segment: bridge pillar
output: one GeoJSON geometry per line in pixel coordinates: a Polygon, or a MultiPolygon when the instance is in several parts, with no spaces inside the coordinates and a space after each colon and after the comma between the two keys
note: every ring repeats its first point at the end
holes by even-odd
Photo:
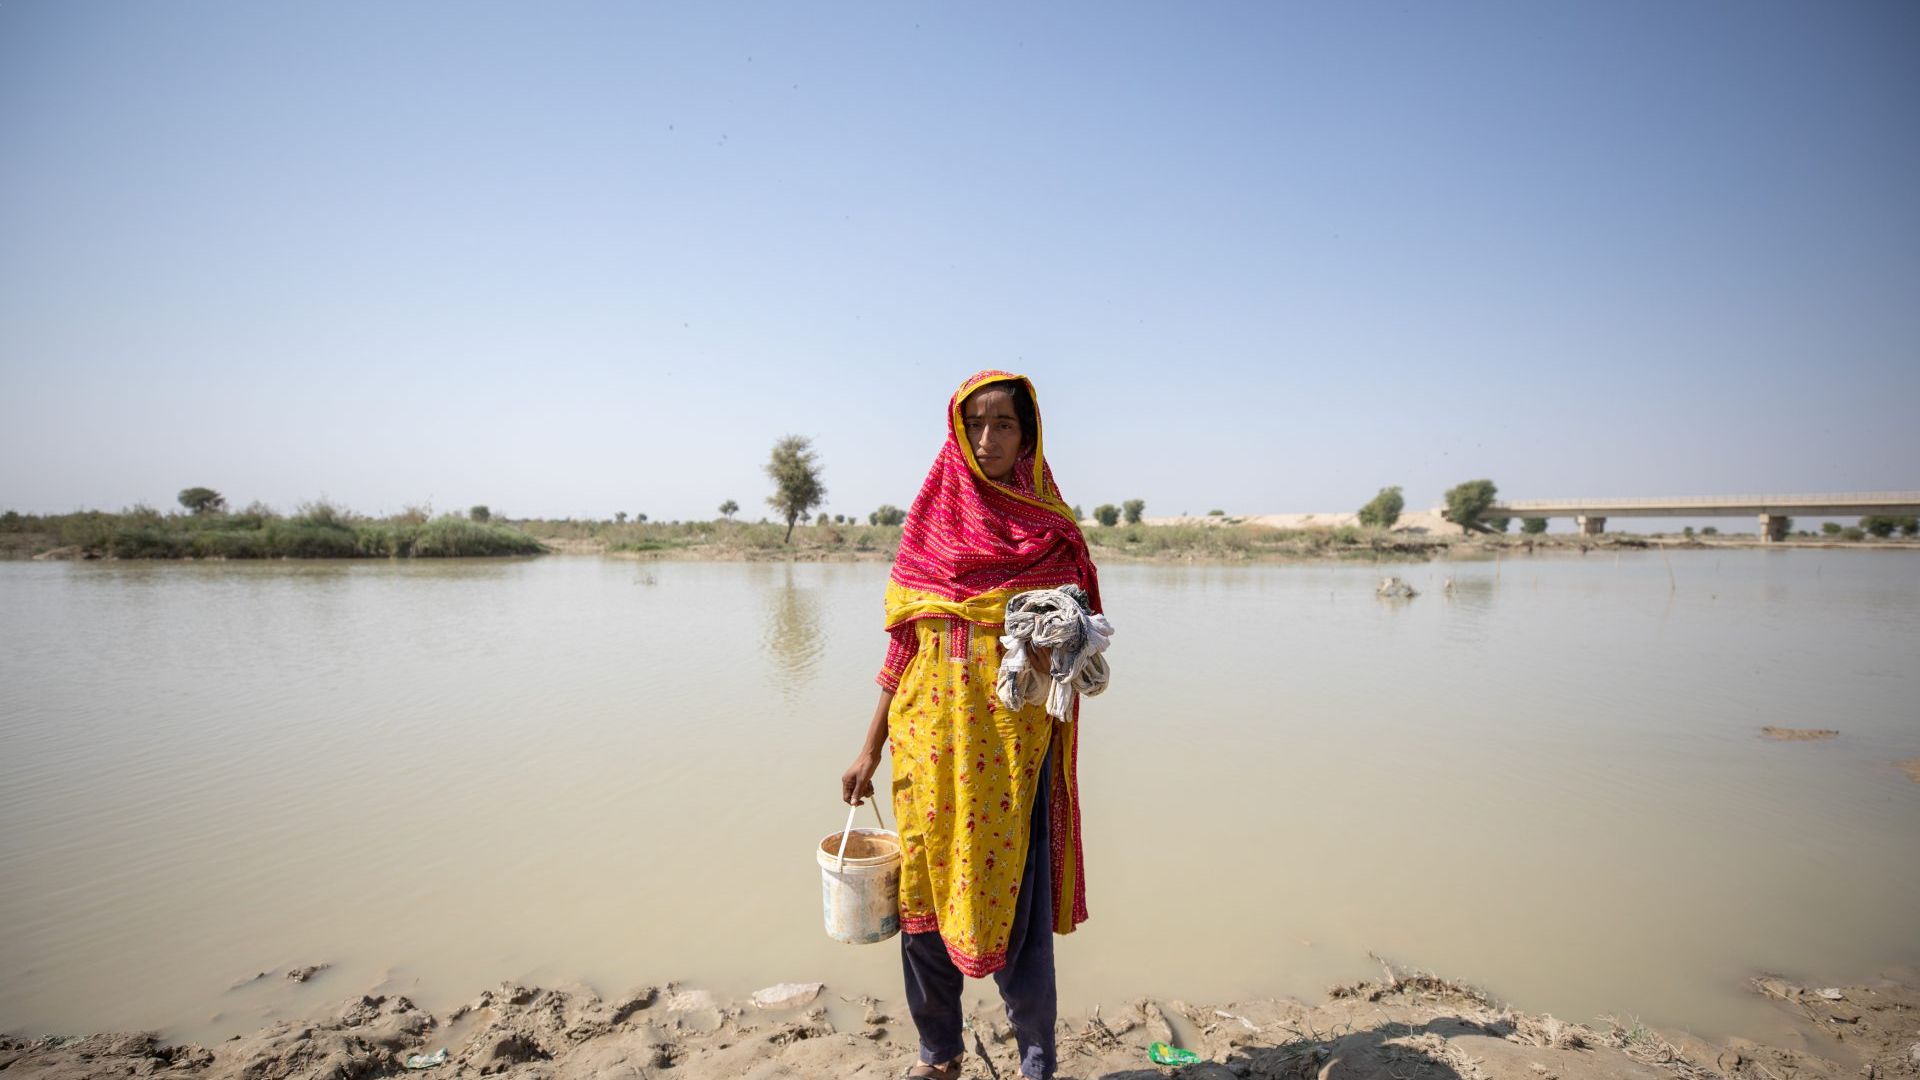
{"type": "Polygon", "coordinates": [[[1579,534],[1592,536],[1603,534],[1607,518],[1603,517],[1581,515],[1576,518],[1579,534]]]}
{"type": "Polygon", "coordinates": [[[1763,513],[1759,515],[1760,531],[1761,542],[1778,542],[1785,538],[1791,520],[1789,516],[1763,513]]]}

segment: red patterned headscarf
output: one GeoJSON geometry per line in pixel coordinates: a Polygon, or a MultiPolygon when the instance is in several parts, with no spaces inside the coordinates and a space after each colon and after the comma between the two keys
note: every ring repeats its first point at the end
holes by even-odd
{"type": "Polygon", "coordinates": [[[1037,397],[1028,378],[990,369],[969,377],[950,398],[946,440],[908,513],[887,591],[887,627],[934,615],[955,616],[991,626],[1003,622],[1005,598],[1020,591],[1077,584],[1087,591],[1096,611],[1101,611],[1097,577],[1082,530],[1059,492],[1045,458],[1037,397]],[[966,436],[961,406],[967,397],[983,387],[1000,382],[1021,382],[1034,404],[1035,431],[1007,484],[989,480],[979,466],[966,436]]]}

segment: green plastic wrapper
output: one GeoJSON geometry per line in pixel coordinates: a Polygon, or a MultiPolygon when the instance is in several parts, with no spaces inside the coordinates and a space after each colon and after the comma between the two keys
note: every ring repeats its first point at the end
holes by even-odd
{"type": "Polygon", "coordinates": [[[1150,1059],[1160,1065],[1188,1065],[1198,1063],[1201,1059],[1199,1055],[1191,1050],[1171,1046],[1164,1042],[1156,1041],[1149,1048],[1150,1059]]]}

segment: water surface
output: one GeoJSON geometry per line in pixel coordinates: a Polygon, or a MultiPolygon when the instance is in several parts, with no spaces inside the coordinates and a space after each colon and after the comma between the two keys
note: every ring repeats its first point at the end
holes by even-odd
{"type": "MultiPolygon", "coordinates": [[[[739,994],[779,980],[826,979],[839,994],[899,994],[896,948],[837,946],[820,933],[814,844],[841,821],[836,792],[876,697],[882,564],[714,564],[555,557],[525,561],[227,564],[0,564],[0,1030],[156,1029],[207,1041],[379,986],[441,1009],[505,978],[619,988],[674,979],[739,994]],[[333,964],[305,986],[278,977],[288,964],[333,964]]],[[[1408,603],[1375,599],[1373,566],[1109,566],[1102,581],[1116,635],[1113,690],[1085,706],[1082,774],[1091,921],[1058,946],[1065,1009],[1144,994],[1199,1001],[1320,990],[1374,972],[1368,950],[1479,983],[1527,1008],[1585,1020],[1610,1011],[1710,1034],[1763,1031],[1774,1016],[1739,991],[1746,974],[1767,968],[1833,984],[1920,962],[1920,791],[1892,763],[1920,755],[1920,561],[1896,552],[1746,551],[1544,558],[1395,568],[1424,593],[1408,603]],[[1763,724],[1841,728],[1830,742],[1782,745],[1757,736],[1763,724]]]]}

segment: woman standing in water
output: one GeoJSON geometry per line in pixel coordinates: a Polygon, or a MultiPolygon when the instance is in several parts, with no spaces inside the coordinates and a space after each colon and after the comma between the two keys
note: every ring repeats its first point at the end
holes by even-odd
{"type": "Polygon", "coordinates": [[[892,747],[892,799],[904,850],[900,886],[900,925],[907,1000],[920,1037],[920,1056],[907,1077],[955,1080],[963,1069],[961,993],[965,977],[994,976],[1019,1045],[1023,1076],[1044,1080],[1054,1074],[1056,1005],[1052,934],[1071,932],[1086,916],[1076,769],[1078,723],[1050,719],[1042,701],[1011,712],[993,694],[1003,649],[998,640],[1008,598],[1023,591],[1078,584],[1100,611],[1097,577],[1084,537],[1045,463],[1039,412],[1031,383],[1023,376],[987,370],[967,379],[949,401],[947,439],[909,512],[884,601],[891,644],[878,680],[882,690],[861,751],[842,778],[844,801],[868,798],[883,745],[892,747]]]}

